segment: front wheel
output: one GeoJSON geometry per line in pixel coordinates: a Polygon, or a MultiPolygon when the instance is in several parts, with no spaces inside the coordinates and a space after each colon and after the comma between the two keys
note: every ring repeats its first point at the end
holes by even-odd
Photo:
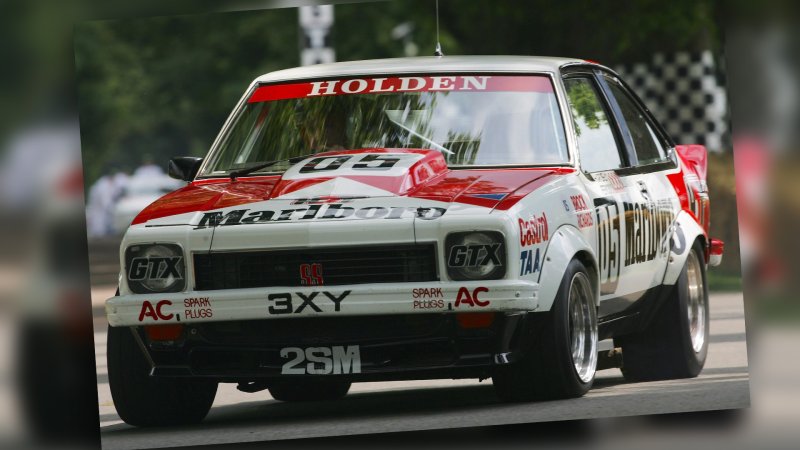
{"type": "Polygon", "coordinates": [[[109,384],[115,408],[123,421],[133,426],[156,426],[179,425],[197,423],[203,420],[211,408],[217,389],[217,383],[212,381],[187,379],[150,377],[150,367],[130,328],[108,326],[107,357],[109,384]]]}
{"type": "Polygon", "coordinates": [[[547,313],[530,313],[531,323],[525,355],[521,361],[507,366],[499,367],[492,380],[498,397],[506,401],[523,401],[579,397],[585,394],[593,384],[597,363],[598,326],[597,322],[596,295],[588,271],[582,263],[575,258],[567,267],[552,308],[547,313]]]}

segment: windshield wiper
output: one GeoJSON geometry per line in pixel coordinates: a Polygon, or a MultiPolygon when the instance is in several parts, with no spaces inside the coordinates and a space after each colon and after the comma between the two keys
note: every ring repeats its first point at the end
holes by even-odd
{"type": "Polygon", "coordinates": [[[237,177],[245,176],[249,174],[269,167],[282,162],[297,163],[307,158],[324,152],[317,152],[309,154],[266,162],[250,167],[229,172],[230,181],[235,181],[237,177]]]}

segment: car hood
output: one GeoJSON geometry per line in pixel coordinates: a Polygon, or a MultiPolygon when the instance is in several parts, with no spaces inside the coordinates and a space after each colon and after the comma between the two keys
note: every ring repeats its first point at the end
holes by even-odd
{"type": "Polygon", "coordinates": [[[297,205],[321,205],[329,210],[333,205],[376,205],[372,207],[400,205],[425,207],[442,206],[449,212],[468,211],[472,214],[508,209],[520,199],[558,175],[573,172],[572,168],[555,167],[513,168],[449,169],[440,152],[431,150],[387,149],[363,149],[329,152],[306,159],[293,166],[281,175],[242,177],[232,181],[228,178],[199,180],[162,197],[143,210],[133,221],[134,225],[140,224],[160,226],[171,225],[198,225],[211,214],[221,213],[221,218],[233,211],[271,211],[275,214],[297,205]],[[328,168],[345,159],[350,161],[348,166],[328,168]],[[392,167],[378,167],[396,159],[400,159],[392,167]],[[449,206],[464,206],[467,208],[449,208],[449,206]]]}

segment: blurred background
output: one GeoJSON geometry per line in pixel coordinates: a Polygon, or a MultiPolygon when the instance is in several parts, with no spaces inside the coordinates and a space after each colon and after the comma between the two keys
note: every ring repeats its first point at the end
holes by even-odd
{"type": "MultiPolygon", "coordinates": [[[[229,112],[251,80],[265,72],[310,63],[433,54],[436,29],[433,0],[335,2],[332,8],[298,10],[289,6],[319,5],[314,1],[191,1],[155,2],[8,0],[0,3],[0,60],[5,61],[0,92],[0,324],[4,339],[0,340],[0,438],[15,443],[81,443],[97,447],[97,401],[92,334],[106,297],[112,295],[117,274],[117,246],[121,233],[138,210],[176,184],[162,174],[171,156],[204,155],[229,112]]],[[[594,60],[618,70],[679,143],[703,143],[710,149],[709,186],[712,193],[712,235],[727,241],[723,266],[709,273],[712,290],[740,290],[743,269],[753,377],[753,411],[726,420],[708,420],[709,430],[698,429],[696,416],[684,439],[706,438],[705,444],[748,446],[763,439],[778,445],[796,439],[797,401],[800,396],[797,323],[800,311],[793,289],[798,282],[794,231],[799,223],[797,142],[800,33],[796,8],[791,2],[764,3],[695,1],[494,1],[440,0],[440,37],[445,54],[524,54],[569,56],[594,60]]],[[[591,442],[617,446],[619,436],[603,431],[621,425],[639,440],[657,436],[666,444],[682,437],[683,423],[617,419],[591,422],[591,442]]]]}

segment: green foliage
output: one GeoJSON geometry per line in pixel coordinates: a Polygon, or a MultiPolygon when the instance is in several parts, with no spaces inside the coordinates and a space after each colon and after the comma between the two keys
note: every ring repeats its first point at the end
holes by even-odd
{"type": "Polygon", "coordinates": [[[164,167],[170,157],[182,155],[204,155],[225,119],[252,80],[260,74],[297,65],[299,58],[298,47],[297,14],[295,10],[285,9],[271,11],[96,22],[87,22],[75,28],[75,40],[82,139],[87,185],[108,170],[131,170],[148,156],[164,167]]]}
{"type": "Polygon", "coordinates": [[[602,106],[599,102],[596,94],[592,88],[588,83],[580,82],[572,82],[567,85],[567,93],[572,111],[574,117],[584,119],[581,121],[575,120],[575,129],[577,136],[581,135],[580,123],[585,123],[588,128],[593,129],[598,129],[602,121],[606,121],[605,116],[602,112],[602,106]]]}
{"type": "MultiPolygon", "coordinates": [[[[103,173],[118,169],[132,170],[148,155],[164,167],[170,157],[180,155],[204,155],[233,106],[254,78],[266,72],[298,65],[300,41],[296,8],[82,23],[75,27],[74,40],[86,182],[89,186],[103,173]]],[[[650,60],[652,53],[719,47],[714,19],[716,4],[708,0],[623,0],[600,2],[592,0],[557,2],[550,0],[440,0],[441,40],[445,54],[518,54],[571,56],[596,60],[610,66],[618,63],[650,60]]],[[[433,54],[436,27],[433,0],[395,1],[336,5],[333,41],[338,61],[404,56],[409,43],[415,43],[421,55],[433,54]],[[392,38],[392,28],[409,21],[414,29],[405,40],[392,38]]]]}

